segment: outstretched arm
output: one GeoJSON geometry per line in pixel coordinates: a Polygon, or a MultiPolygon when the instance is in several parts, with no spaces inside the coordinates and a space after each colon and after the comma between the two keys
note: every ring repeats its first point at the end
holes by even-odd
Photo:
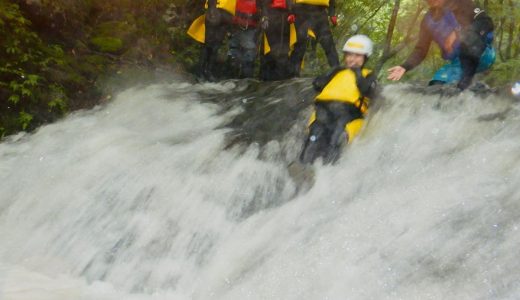
{"type": "Polygon", "coordinates": [[[430,32],[426,25],[425,19],[422,20],[420,29],[419,34],[419,39],[412,52],[404,64],[390,68],[388,71],[389,74],[387,78],[395,81],[400,80],[404,74],[414,68],[422,62],[426,56],[429,50],[432,41],[432,37],[430,32]]]}
{"type": "Polygon", "coordinates": [[[423,18],[420,29],[419,34],[419,39],[413,51],[404,64],[400,65],[408,71],[414,68],[422,62],[426,56],[429,50],[432,41],[432,37],[430,31],[426,26],[426,22],[423,18]]]}

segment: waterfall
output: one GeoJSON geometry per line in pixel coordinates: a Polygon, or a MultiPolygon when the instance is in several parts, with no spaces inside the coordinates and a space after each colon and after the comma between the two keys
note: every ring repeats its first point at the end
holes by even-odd
{"type": "Polygon", "coordinates": [[[36,132],[13,135],[0,144],[0,299],[430,299],[517,299],[520,294],[520,264],[517,254],[520,243],[520,104],[507,97],[494,94],[478,95],[470,91],[454,95],[426,91],[410,85],[390,85],[383,88],[360,136],[345,149],[335,166],[315,164],[312,187],[301,189],[286,167],[299,156],[313,95],[309,79],[297,79],[285,82],[265,83],[249,80],[196,84],[181,81],[133,88],[120,93],[111,103],[74,113],[59,122],[41,127],[36,132]]]}

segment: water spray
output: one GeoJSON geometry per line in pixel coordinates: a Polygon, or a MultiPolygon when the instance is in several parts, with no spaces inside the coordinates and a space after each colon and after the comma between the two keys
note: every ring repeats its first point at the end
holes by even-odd
{"type": "Polygon", "coordinates": [[[520,81],[516,81],[518,82],[514,83],[511,89],[512,94],[515,96],[520,97],[520,81]]]}

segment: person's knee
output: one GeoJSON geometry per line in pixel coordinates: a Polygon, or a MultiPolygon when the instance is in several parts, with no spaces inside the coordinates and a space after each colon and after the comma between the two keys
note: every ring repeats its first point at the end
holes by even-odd
{"type": "Polygon", "coordinates": [[[324,136],[327,130],[327,126],[323,123],[319,121],[315,120],[309,127],[309,139],[312,143],[316,141],[320,138],[324,136]]]}

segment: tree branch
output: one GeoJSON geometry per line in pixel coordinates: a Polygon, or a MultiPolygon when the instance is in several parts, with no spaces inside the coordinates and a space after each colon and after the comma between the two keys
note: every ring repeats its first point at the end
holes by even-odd
{"type": "Polygon", "coordinates": [[[381,5],[366,19],[365,20],[358,28],[355,33],[357,33],[372,19],[373,19],[382,8],[383,6],[387,4],[388,1],[382,1],[381,5]]]}
{"type": "Polygon", "coordinates": [[[377,75],[380,71],[380,70],[386,61],[393,57],[407,46],[412,40],[413,29],[414,29],[420,15],[424,8],[423,3],[419,3],[412,19],[411,25],[409,26],[406,34],[403,40],[400,42],[392,49],[385,50],[377,65],[377,66],[375,71],[377,75]]]}

